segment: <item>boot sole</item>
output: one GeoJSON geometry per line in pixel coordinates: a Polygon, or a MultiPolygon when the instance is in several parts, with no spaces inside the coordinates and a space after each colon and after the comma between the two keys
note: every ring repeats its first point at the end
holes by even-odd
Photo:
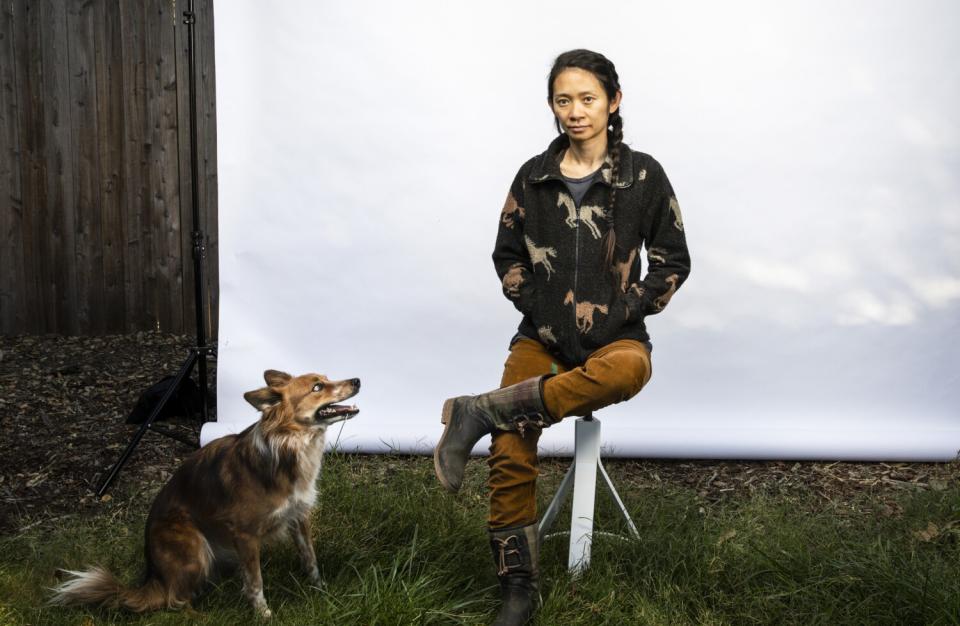
{"type": "Polygon", "coordinates": [[[440,439],[437,444],[434,451],[434,463],[435,473],[442,486],[450,493],[457,493],[459,489],[450,484],[441,470],[439,458],[439,450],[444,442],[448,432],[452,418],[454,399],[450,398],[445,401],[442,409],[441,422],[445,426],[440,439]]]}

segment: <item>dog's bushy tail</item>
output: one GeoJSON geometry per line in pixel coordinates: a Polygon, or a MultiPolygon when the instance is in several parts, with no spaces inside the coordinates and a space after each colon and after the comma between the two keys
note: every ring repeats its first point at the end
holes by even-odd
{"type": "Polygon", "coordinates": [[[135,612],[141,612],[170,606],[168,595],[161,582],[151,577],[140,588],[130,588],[123,585],[108,571],[101,567],[94,567],[86,571],[61,570],[72,577],[53,589],[54,594],[50,600],[51,604],[66,605],[94,604],[110,608],[122,607],[135,612]]]}

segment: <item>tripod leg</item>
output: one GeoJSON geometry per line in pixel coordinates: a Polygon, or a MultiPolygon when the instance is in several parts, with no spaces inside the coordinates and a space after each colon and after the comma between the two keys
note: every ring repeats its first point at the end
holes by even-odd
{"type": "Polygon", "coordinates": [[[207,353],[198,354],[198,376],[199,388],[202,400],[200,420],[201,424],[205,424],[209,420],[208,409],[208,388],[207,369],[208,365],[207,360],[207,353]]]}
{"type": "Polygon", "coordinates": [[[102,497],[132,453],[148,429],[185,378],[190,374],[198,357],[196,353],[191,353],[175,377],[172,383],[148,417],[141,425],[120,457],[109,471],[105,479],[97,490],[96,495],[102,497]]]}
{"type": "Polygon", "coordinates": [[[620,511],[628,526],[630,533],[635,539],[639,540],[640,536],[638,531],[626,508],[601,462],[598,461],[598,468],[609,491],[618,506],[620,511]]]}
{"type": "Polygon", "coordinates": [[[574,460],[566,473],[557,491],[542,517],[538,529],[539,535],[541,542],[549,531],[563,503],[573,486],[573,480],[575,473],[576,464],[574,460]]]}

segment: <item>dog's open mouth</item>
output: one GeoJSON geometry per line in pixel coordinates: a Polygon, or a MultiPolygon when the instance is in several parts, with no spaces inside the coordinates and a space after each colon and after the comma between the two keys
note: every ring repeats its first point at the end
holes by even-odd
{"type": "Polygon", "coordinates": [[[316,411],[315,416],[317,420],[332,420],[337,421],[351,418],[357,414],[360,410],[354,405],[344,405],[334,404],[322,407],[316,411]]]}

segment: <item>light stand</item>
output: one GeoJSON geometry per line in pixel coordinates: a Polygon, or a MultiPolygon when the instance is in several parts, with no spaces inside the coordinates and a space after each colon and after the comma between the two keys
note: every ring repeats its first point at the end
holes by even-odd
{"type": "Polygon", "coordinates": [[[200,422],[205,424],[209,420],[207,358],[216,357],[215,348],[207,343],[205,324],[206,285],[204,268],[206,235],[202,228],[199,200],[199,188],[196,96],[195,21],[194,0],[188,0],[187,10],[183,14],[188,31],[187,45],[189,76],[190,157],[192,190],[192,232],[195,310],[196,314],[196,345],[190,348],[190,354],[157,404],[135,434],[122,454],[109,471],[96,492],[98,497],[102,496],[112,483],[146,432],[150,430],[198,448],[198,442],[193,441],[180,434],[152,424],[196,365],[198,372],[198,384],[201,397],[200,422]]]}

